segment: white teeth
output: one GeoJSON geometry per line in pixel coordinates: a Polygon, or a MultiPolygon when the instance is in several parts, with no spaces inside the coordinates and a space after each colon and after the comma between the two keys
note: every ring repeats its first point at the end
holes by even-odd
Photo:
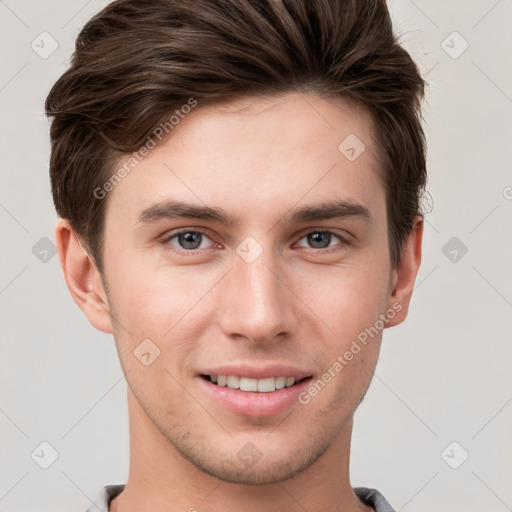
{"type": "Polygon", "coordinates": [[[257,386],[258,380],[256,379],[241,377],[240,380],[240,390],[245,391],[257,391],[257,386]]]}
{"type": "Polygon", "coordinates": [[[276,378],[264,378],[262,379],[258,379],[257,382],[257,390],[260,392],[272,392],[276,390],[275,383],[276,378]]]}
{"type": "Polygon", "coordinates": [[[228,376],[227,379],[227,387],[233,389],[239,389],[240,385],[240,381],[239,377],[235,376],[228,376]]]}
{"type": "Polygon", "coordinates": [[[260,392],[270,392],[294,385],[296,381],[296,377],[274,377],[258,379],[229,375],[231,376],[214,376],[210,376],[211,381],[220,386],[227,387],[231,389],[240,389],[241,391],[260,392]]]}
{"type": "Polygon", "coordinates": [[[281,389],[285,387],[286,383],[286,377],[277,377],[275,380],[275,385],[276,389],[281,389]]]}

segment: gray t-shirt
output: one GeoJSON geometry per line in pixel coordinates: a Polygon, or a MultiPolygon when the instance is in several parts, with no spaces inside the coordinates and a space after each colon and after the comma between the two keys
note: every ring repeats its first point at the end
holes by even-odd
{"type": "MultiPolygon", "coordinates": [[[[396,512],[384,497],[377,490],[363,487],[353,487],[354,492],[364,504],[373,507],[376,512],[396,512]]],[[[108,512],[110,501],[119,494],[126,487],[122,484],[114,484],[103,487],[94,502],[85,512],[108,512]]]]}

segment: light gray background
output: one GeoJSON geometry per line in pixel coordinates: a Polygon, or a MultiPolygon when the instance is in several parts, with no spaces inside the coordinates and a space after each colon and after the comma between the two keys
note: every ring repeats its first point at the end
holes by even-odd
{"type": "MultiPolygon", "coordinates": [[[[428,141],[429,190],[433,199],[433,211],[427,215],[423,261],[407,322],[385,332],[380,361],[367,397],[356,414],[351,468],[353,484],[378,488],[399,511],[512,511],[512,381],[511,377],[512,239],[512,175],[511,171],[512,111],[512,0],[393,0],[390,4],[395,25],[430,85],[424,111],[428,141]],[[460,463],[466,450],[470,456],[457,470],[449,467],[460,463]],[[456,59],[466,40],[470,47],[456,59]],[[443,248],[454,236],[456,245],[443,248]],[[468,248],[463,256],[461,244],[468,248]]],[[[72,510],[83,512],[104,484],[126,482],[129,461],[126,386],[111,336],[95,331],[69,296],[56,256],[44,253],[43,236],[53,240],[56,215],[53,208],[48,177],[48,123],[43,114],[43,102],[52,84],[64,72],[80,27],[108,2],[102,0],[61,0],[33,1],[0,0],[1,73],[0,78],[1,168],[0,217],[1,227],[0,303],[2,340],[0,396],[1,467],[0,480],[0,512],[72,510]],[[45,441],[51,444],[60,456],[48,469],[42,469],[30,456],[45,441]],[[40,33],[47,31],[58,44],[58,50],[44,59],[30,46],[34,40],[39,52],[51,50],[51,40],[40,33]]]]}

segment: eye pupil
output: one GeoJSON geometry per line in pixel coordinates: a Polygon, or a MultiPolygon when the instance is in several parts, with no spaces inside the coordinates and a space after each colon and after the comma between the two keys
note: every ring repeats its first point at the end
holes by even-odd
{"type": "Polygon", "coordinates": [[[331,235],[329,232],[313,232],[315,233],[310,233],[308,236],[308,243],[310,243],[313,247],[318,248],[328,247],[330,243],[331,235]],[[324,242],[327,241],[327,244],[322,244],[322,238],[325,238],[324,242]]]}
{"type": "Polygon", "coordinates": [[[196,232],[187,232],[183,233],[180,233],[178,237],[181,246],[186,249],[196,249],[200,244],[200,240],[201,234],[196,232]]]}

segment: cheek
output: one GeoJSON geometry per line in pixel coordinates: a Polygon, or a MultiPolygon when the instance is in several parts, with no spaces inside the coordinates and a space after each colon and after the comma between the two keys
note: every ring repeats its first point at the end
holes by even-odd
{"type": "Polygon", "coordinates": [[[326,375],[326,380],[332,379],[331,396],[338,406],[348,402],[355,407],[362,394],[369,384],[377,362],[382,334],[382,322],[380,317],[387,309],[386,281],[383,274],[357,270],[353,268],[331,280],[328,293],[318,294],[313,307],[319,316],[329,329],[322,328],[326,335],[319,338],[323,346],[318,348],[323,354],[324,363],[326,375]]]}
{"type": "Polygon", "coordinates": [[[188,361],[188,355],[196,349],[198,339],[205,324],[205,320],[213,307],[208,294],[219,279],[217,273],[210,271],[209,273],[196,271],[191,268],[160,268],[141,270],[142,266],[132,262],[119,262],[119,270],[124,269],[112,278],[111,298],[116,318],[122,326],[117,329],[116,340],[121,357],[132,361],[132,354],[143,340],[149,339],[160,349],[160,356],[157,362],[163,364],[166,360],[168,368],[173,360],[188,361]]]}
{"type": "Polygon", "coordinates": [[[384,271],[372,269],[368,266],[356,266],[352,265],[318,269],[309,273],[308,278],[308,284],[303,288],[305,300],[311,308],[337,335],[343,338],[357,334],[358,330],[372,326],[387,305],[388,295],[388,274],[384,271]]]}
{"type": "Polygon", "coordinates": [[[116,304],[118,314],[126,325],[128,331],[138,331],[152,326],[151,332],[154,334],[160,331],[160,336],[172,326],[172,321],[186,313],[186,307],[190,300],[198,284],[197,280],[191,282],[187,274],[178,268],[171,272],[164,269],[150,268],[133,258],[117,260],[117,264],[110,276],[112,301],[116,304]]]}
{"type": "MultiPolygon", "coordinates": [[[[334,411],[338,411],[344,408],[354,409],[364,395],[370,383],[377,363],[383,328],[381,317],[387,310],[387,289],[385,275],[379,272],[359,271],[353,268],[329,282],[328,293],[320,293],[320,286],[314,304],[315,312],[330,329],[324,329],[326,336],[319,338],[323,346],[317,350],[323,351],[324,373],[318,377],[330,389],[318,403],[325,407],[327,412],[335,417],[334,411]]],[[[323,384],[318,384],[321,389],[323,384]]]]}

